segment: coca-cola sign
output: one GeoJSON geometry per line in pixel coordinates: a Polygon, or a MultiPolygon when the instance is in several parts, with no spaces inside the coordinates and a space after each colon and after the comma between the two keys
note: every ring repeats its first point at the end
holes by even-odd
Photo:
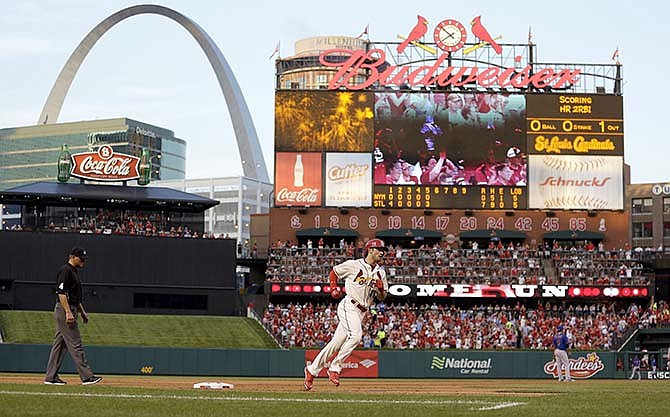
{"type": "Polygon", "coordinates": [[[121,153],[115,153],[110,145],[104,145],[99,148],[97,152],[85,152],[72,155],[73,163],[72,176],[87,180],[102,181],[125,181],[139,178],[139,167],[140,158],[135,156],[121,153]]]}
{"type": "MultiPolygon", "coordinates": [[[[580,357],[575,359],[571,358],[569,361],[570,372],[570,377],[574,379],[587,379],[592,377],[604,369],[605,365],[596,353],[592,352],[585,357],[580,357]]],[[[544,364],[544,373],[551,375],[555,378],[559,378],[561,376],[561,372],[558,368],[556,361],[553,360],[544,364]]]]}
{"type": "Polygon", "coordinates": [[[277,152],[276,154],[274,193],[275,191],[275,206],[305,206],[318,207],[322,205],[322,157],[321,153],[313,152],[301,152],[297,153],[289,152],[277,152]]]}
{"type": "Polygon", "coordinates": [[[276,201],[279,203],[291,205],[316,205],[319,201],[319,197],[320,189],[312,188],[306,188],[296,191],[291,191],[287,188],[282,188],[277,193],[276,201]]]}

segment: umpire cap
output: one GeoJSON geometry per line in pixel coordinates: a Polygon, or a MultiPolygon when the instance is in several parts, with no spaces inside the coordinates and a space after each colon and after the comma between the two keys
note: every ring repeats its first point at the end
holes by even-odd
{"type": "Polygon", "coordinates": [[[80,247],[73,247],[70,253],[71,256],[75,256],[81,259],[86,259],[87,257],[87,251],[84,249],[80,247]]]}
{"type": "Polygon", "coordinates": [[[375,248],[382,251],[387,251],[387,249],[383,241],[380,239],[374,238],[376,239],[371,239],[367,242],[365,246],[366,250],[368,250],[371,248],[375,248]]]}

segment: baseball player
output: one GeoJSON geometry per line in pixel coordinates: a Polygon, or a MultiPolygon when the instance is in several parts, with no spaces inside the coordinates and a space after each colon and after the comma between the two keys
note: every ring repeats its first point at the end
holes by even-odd
{"type": "Polygon", "coordinates": [[[570,375],[570,364],[567,351],[569,344],[569,340],[567,336],[564,332],[564,326],[560,324],[557,328],[557,334],[553,337],[554,355],[559,377],[557,381],[573,381],[570,375]],[[564,374],[560,375],[563,368],[564,374]]]}
{"type": "Polygon", "coordinates": [[[650,359],[650,364],[652,371],[652,379],[657,379],[657,360],[655,355],[652,355],[650,359]]]}
{"type": "Polygon", "coordinates": [[[640,368],[641,362],[640,358],[636,355],[635,355],[632,362],[632,372],[629,378],[629,379],[633,379],[636,373],[637,373],[637,379],[640,380],[641,378],[640,368]]]}
{"type": "Polygon", "coordinates": [[[380,263],[387,250],[382,239],[370,239],[365,246],[366,253],[364,258],[349,260],[334,266],[329,277],[332,298],[338,299],[342,297],[342,291],[338,284],[338,280],[345,280],[346,296],[340,301],[337,311],[339,323],[331,341],[321,350],[312,363],[304,367],[304,388],[307,392],[312,389],[314,379],[327,364],[328,360],[334,356],[327,371],[329,380],[337,387],[340,383],[339,378],[343,363],[359,343],[362,337],[362,321],[366,312],[373,303],[374,296],[382,301],[387,296],[388,286],[385,271],[380,263]]]}

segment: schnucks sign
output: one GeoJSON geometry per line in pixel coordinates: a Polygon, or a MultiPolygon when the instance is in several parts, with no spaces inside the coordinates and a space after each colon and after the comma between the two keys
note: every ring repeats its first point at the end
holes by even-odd
{"type": "Polygon", "coordinates": [[[76,153],[72,155],[73,162],[72,175],[82,179],[97,181],[124,181],[136,179],[140,177],[138,169],[140,158],[135,156],[121,153],[115,153],[110,145],[103,145],[95,152],[76,153]]]}
{"type": "MultiPolygon", "coordinates": [[[[397,47],[398,54],[402,54],[409,45],[423,49],[436,56],[432,64],[412,68],[408,65],[393,65],[387,62],[385,51],[381,49],[357,50],[338,48],[327,50],[321,53],[319,60],[322,65],[333,68],[337,71],[329,84],[329,89],[338,89],[342,87],[349,90],[360,90],[375,86],[382,87],[390,85],[398,86],[405,84],[412,86],[435,85],[439,87],[458,86],[474,83],[482,87],[544,88],[549,87],[557,89],[575,84],[579,81],[580,69],[560,69],[544,68],[536,70],[530,64],[522,68],[518,67],[506,68],[495,67],[481,68],[474,66],[461,67],[449,65],[443,68],[445,62],[451,63],[449,55],[464,46],[467,36],[464,26],[454,19],[447,19],[437,24],[433,36],[436,46],[444,52],[438,55],[438,50],[420,42],[428,31],[428,21],[421,16],[417,16],[418,22],[407,36],[397,36],[406,40],[397,47]],[[365,81],[359,83],[358,75],[364,71],[367,75],[365,81]]],[[[477,39],[478,43],[464,50],[464,55],[483,46],[491,46],[498,55],[502,55],[502,48],[488,32],[478,16],[471,21],[471,32],[477,39]]],[[[515,63],[521,63],[521,56],[515,56],[515,63]]]]}

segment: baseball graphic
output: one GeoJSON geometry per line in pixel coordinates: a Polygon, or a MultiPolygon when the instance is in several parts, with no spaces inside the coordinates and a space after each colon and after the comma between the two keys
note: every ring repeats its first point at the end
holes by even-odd
{"type": "Polygon", "coordinates": [[[529,155],[529,207],[540,209],[587,209],[618,210],[623,209],[623,161],[621,157],[601,156],[561,156],[529,155]]]}

